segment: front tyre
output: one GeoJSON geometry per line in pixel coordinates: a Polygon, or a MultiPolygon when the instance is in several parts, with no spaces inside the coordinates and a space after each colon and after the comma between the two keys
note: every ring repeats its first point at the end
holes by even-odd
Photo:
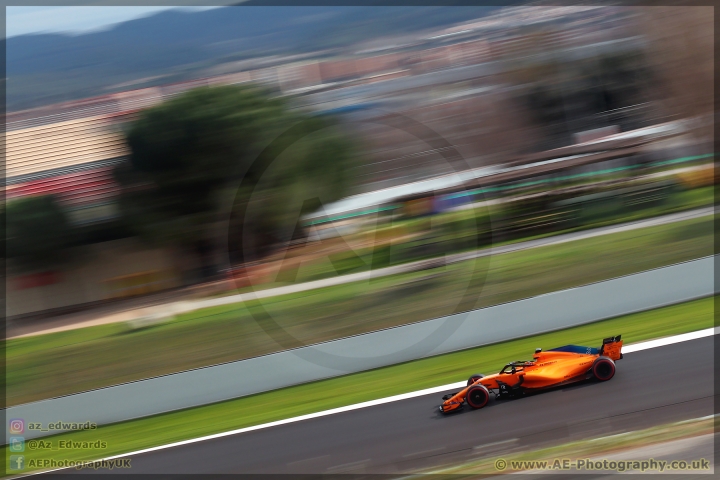
{"type": "Polygon", "coordinates": [[[605,381],[609,380],[614,376],[615,372],[615,364],[613,360],[607,357],[599,357],[594,363],[592,369],[592,373],[595,379],[599,381],[605,381]]]}
{"type": "Polygon", "coordinates": [[[484,407],[488,402],[490,398],[490,394],[488,389],[482,385],[472,385],[468,390],[466,394],[466,402],[470,407],[474,409],[478,409],[484,407]]]}

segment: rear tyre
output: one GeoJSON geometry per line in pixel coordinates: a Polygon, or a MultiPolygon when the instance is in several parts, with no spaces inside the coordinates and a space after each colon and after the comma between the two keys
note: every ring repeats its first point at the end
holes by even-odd
{"type": "Polygon", "coordinates": [[[605,381],[609,380],[614,376],[615,372],[615,364],[613,360],[607,357],[599,357],[594,363],[592,368],[592,372],[595,379],[599,381],[605,381]]]}
{"type": "Polygon", "coordinates": [[[476,382],[478,380],[484,377],[484,375],[480,374],[474,374],[468,379],[467,384],[467,386],[469,386],[476,382]]]}
{"type": "Polygon", "coordinates": [[[478,409],[484,407],[488,402],[490,398],[489,390],[485,386],[481,385],[474,385],[469,388],[466,394],[466,401],[469,406],[474,409],[478,409]]]}

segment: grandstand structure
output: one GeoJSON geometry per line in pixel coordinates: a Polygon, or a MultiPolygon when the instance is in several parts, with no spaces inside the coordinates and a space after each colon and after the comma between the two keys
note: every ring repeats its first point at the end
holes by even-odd
{"type": "Polygon", "coordinates": [[[118,189],[112,179],[111,170],[112,166],[127,156],[127,149],[124,139],[112,117],[104,116],[94,116],[10,131],[6,135],[6,198],[11,199],[30,195],[55,194],[59,201],[65,204],[72,220],[81,223],[105,220],[112,216],[108,208],[113,202],[118,189]]]}
{"type": "Polygon", "coordinates": [[[7,158],[6,173],[9,184],[20,183],[29,179],[66,172],[78,168],[82,165],[91,164],[125,156],[127,152],[122,135],[113,129],[112,123],[105,117],[89,117],[81,119],[68,121],[8,132],[6,138],[7,158]]]}

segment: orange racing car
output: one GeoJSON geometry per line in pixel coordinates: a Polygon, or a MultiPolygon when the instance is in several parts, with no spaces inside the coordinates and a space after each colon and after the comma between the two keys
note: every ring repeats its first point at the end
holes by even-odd
{"type": "Polygon", "coordinates": [[[441,412],[446,413],[459,410],[466,402],[473,409],[483,408],[489,401],[491,391],[498,398],[511,398],[567,384],[593,379],[600,381],[610,380],[615,375],[615,361],[623,358],[621,351],[622,344],[621,335],[604,339],[600,348],[569,345],[543,352],[539,347],[530,361],[516,361],[507,364],[499,373],[485,376],[478,374],[472,375],[468,380],[466,388],[459,392],[443,396],[444,403],[439,407],[441,412]]]}

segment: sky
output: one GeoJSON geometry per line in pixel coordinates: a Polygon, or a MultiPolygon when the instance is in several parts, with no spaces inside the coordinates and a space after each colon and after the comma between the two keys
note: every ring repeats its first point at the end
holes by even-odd
{"type": "MultiPolygon", "coordinates": [[[[6,10],[6,37],[10,37],[25,34],[46,32],[80,33],[103,29],[117,23],[153,14],[157,12],[174,8],[180,8],[188,10],[200,10],[218,7],[212,6],[173,7],[169,6],[8,6],[6,10]]],[[[219,4],[226,3],[238,3],[237,0],[225,2],[217,0],[209,3],[219,4]]],[[[193,3],[203,3],[198,1],[193,3]]]]}

